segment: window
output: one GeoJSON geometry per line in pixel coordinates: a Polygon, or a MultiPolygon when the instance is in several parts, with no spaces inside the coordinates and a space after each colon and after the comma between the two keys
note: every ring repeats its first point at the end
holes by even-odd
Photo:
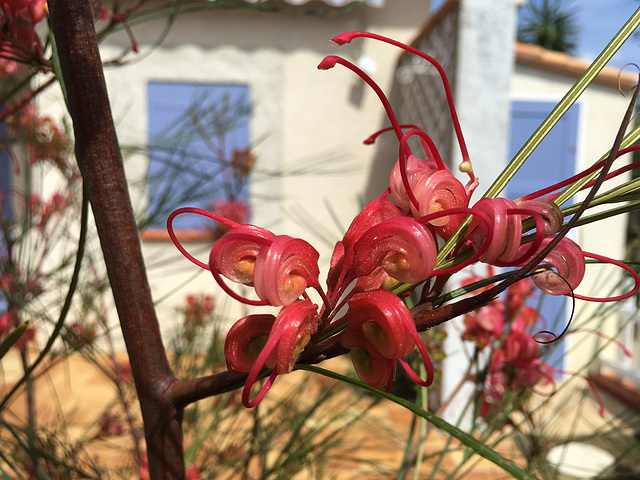
{"type": "MultiPolygon", "coordinates": [[[[149,136],[148,205],[148,227],[164,228],[167,216],[177,207],[190,206],[213,210],[226,210],[226,216],[236,214],[246,222],[248,194],[247,175],[253,163],[249,147],[249,121],[251,112],[248,86],[239,84],[209,84],[158,82],[149,82],[148,88],[149,136]]],[[[200,229],[211,228],[212,224],[210,220],[193,215],[180,215],[173,224],[176,229],[200,229]]]]}

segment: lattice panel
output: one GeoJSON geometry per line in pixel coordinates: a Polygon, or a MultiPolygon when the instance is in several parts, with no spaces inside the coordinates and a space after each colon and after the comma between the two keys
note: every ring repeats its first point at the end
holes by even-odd
{"type": "MultiPolygon", "coordinates": [[[[443,159],[448,165],[452,165],[452,149],[453,129],[442,81],[436,69],[426,61],[415,56],[404,55],[399,64],[395,78],[400,96],[399,118],[401,122],[415,124],[424,130],[434,141],[443,159]]],[[[458,29],[458,7],[451,10],[436,23],[418,40],[417,48],[436,59],[443,67],[447,74],[452,88],[455,83],[456,52],[458,29]]],[[[419,148],[417,141],[411,148],[419,148]]]]}

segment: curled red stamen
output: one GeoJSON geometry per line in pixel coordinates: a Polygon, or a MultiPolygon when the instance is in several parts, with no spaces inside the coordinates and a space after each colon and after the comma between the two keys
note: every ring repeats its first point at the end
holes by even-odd
{"type": "Polygon", "coordinates": [[[583,252],[585,257],[590,258],[615,265],[627,271],[632,277],[634,281],[634,287],[627,292],[623,294],[610,297],[594,297],[575,294],[575,298],[581,300],[596,302],[611,302],[623,300],[631,297],[639,291],[640,287],[640,278],[638,274],[634,269],[622,262],[599,254],[587,252],[583,252]]]}
{"type": "MultiPolygon", "coordinates": [[[[586,176],[600,169],[604,165],[608,158],[605,158],[585,170],[570,177],[562,181],[522,197],[520,200],[524,201],[538,198],[565,187],[586,176]]],[[[610,173],[604,178],[608,179],[632,169],[636,162],[632,164],[624,167],[620,169],[610,173]]],[[[640,149],[640,145],[635,145],[619,150],[616,156],[616,159],[623,155],[640,149]]],[[[592,186],[595,182],[595,180],[588,183],[583,189],[592,186]]]]}
{"type": "Polygon", "coordinates": [[[173,228],[173,221],[177,215],[185,213],[192,213],[210,218],[233,228],[240,226],[236,222],[209,211],[203,209],[191,207],[183,207],[177,209],[170,214],[167,220],[167,230],[170,238],[178,250],[190,261],[196,265],[206,270],[210,270],[210,266],[194,257],[179,243],[173,228]]]}
{"type": "Polygon", "coordinates": [[[340,64],[351,70],[366,82],[375,92],[381,101],[398,139],[401,139],[403,134],[400,125],[387,97],[379,86],[362,70],[352,63],[338,56],[331,55],[324,58],[320,63],[317,68],[322,70],[326,70],[332,68],[337,64],[340,64]]]}
{"type": "MultiPolygon", "coordinates": [[[[392,127],[387,127],[380,130],[367,137],[363,142],[365,145],[369,145],[373,144],[380,135],[389,131],[393,131],[395,127],[391,126],[392,127]]],[[[416,126],[411,124],[407,124],[405,125],[400,125],[400,129],[408,129],[406,128],[415,129],[420,129],[416,126]]]]}
{"type": "Polygon", "coordinates": [[[381,41],[393,45],[422,58],[434,66],[441,78],[445,92],[456,135],[460,148],[463,160],[461,165],[460,170],[469,175],[471,181],[475,182],[476,178],[473,172],[468,152],[455,108],[452,92],[447,76],[442,66],[432,57],[412,47],[384,36],[368,32],[360,31],[352,31],[350,32],[345,32],[333,38],[332,41],[339,45],[343,45],[350,42],[355,38],[363,37],[381,41]]]}

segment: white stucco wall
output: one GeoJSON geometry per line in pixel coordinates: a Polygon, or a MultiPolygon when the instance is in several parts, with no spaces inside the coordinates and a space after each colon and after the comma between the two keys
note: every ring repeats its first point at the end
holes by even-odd
{"type": "MultiPolygon", "coordinates": [[[[515,38],[517,8],[521,0],[499,0],[491,2],[480,0],[465,0],[460,2],[458,52],[455,92],[456,106],[474,170],[479,179],[480,183],[472,199],[472,203],[478,200],[503,170],[508,155],[510,111],[509,85],[514,63],[513,42],[515,38]]],[[[459,165],[462,159],[457,142],[454,138],[454,165],[459,165]]],[[[458,174],[466,182],[467,176],[458,174]]]]}

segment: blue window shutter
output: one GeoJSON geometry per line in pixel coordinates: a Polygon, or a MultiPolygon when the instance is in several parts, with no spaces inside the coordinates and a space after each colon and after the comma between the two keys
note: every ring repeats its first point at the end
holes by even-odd
{"type": "MultiPolygon", "coordinates": [[[[246,177],[235,175],[230,165],[234,151],[249,148],[249,124],[250,110],[248,86],[237,84],[208,84],[165,82],[150,82],[148,86],[149,140],[149,167],[147,179],[148,183],[150,227],[163,227],[170,212],[183,205],[208,209],[213,201],[219,199],[248,200],[248,187],[246,177]]],[[[181,215],[174,223],[175,228],[199,228],[206,224],[207,220],[193,215],[181,215]]]]}
{"type": "MultiPolygon", "coordinates": [[[[567,178],[575,174],[577,135],[579,112],[579,105],[574,105],[566,113],[516,174],[507,187],[507,198],[515,199],[567,178]]],[[[514,156],[525,142],[548,115],[556,104],[549,102],[532,102],[518,101],[512,103],[511,113],[510,158],[514,156]]],[[[545,328],[557,334],[562,332],[568,320],[565,310],[566,301],[571,301],[569,297],[544,295],[544,297],[530,302],[532,306],[539,307],[540,312],[547,322],[545,328]]],[[[547,362],[557,368],[562,368],[565,346],[562,340],[553,345],[547,362]]]]}
{"type": "MultiPolygon", "coordinates": [[[[7,148],[0,147],[0,195],[3,210],[6,220],[13,220],[12,190],[12,165],[10,153],[7,148]]],[[[4,143],[8,140],[5,139],[5,134],[6,124],[0,124],[0,143],[4,143]]]]}

